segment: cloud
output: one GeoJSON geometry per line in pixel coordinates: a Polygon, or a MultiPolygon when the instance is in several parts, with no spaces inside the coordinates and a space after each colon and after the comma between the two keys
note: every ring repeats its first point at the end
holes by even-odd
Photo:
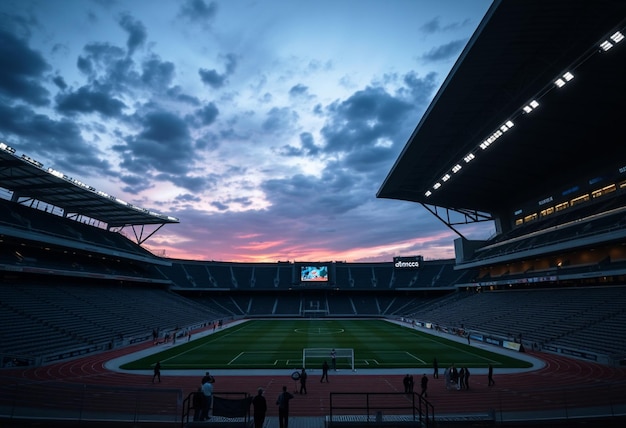
{"type": "Polygon", "coordinates": [[[443,45],[435,47],[430,50],[421,56],[422,59],[428,62],[433,62],[444,61],[457,58],[459,54],[466,44],[466,40],[455,40],[443,45]]]}
{"type": "Polygon", "coordinates": [[[40,53],[30,48],[25,41],[0,29],[0,95],[7,98],[18,99],[37,106],[44,106],[49,104],[49,92],[42,84],[45,80],[45,73],[51,68],[40,53]]]}
{"type": "Polygon", "coordinates": [[[123,102],[110,96],[107,89],[102,87],[87,87],[83,86],[74,92],[68,93],[62,93],[56,96],[57,110],[62,113],[71,115],[77,113],[98,113],[105,117],[113,118],[122,116],[122,110],[126,107],[123,102]]]}
{"type": "Polygon", "coordinates": [[[266,114],[266,118],[262,124],[262,130],[272,133],[282,133],[291,130],[296,126],[299,116],[297,112],[287,107],[274,107],[266,114]]]}
{"type": "Polygon", "coordinates": [[[471,20],[465,19],[460,22],[453,22],[449,24],[445,25],[441,25],[441,18],[437,16],[432,19],[428,21],[420,27],[420,31],[426,34],[432,34],[451,31],[457,30],[467,26],[471,24],[471,20]]]}
{"type": "Polygon", "coordinates": [[[25,106],[11,106],[0,104],[0,133],[12,135],[15,142],[19,142],[20,149],[31,156],[43,158],[45,164],[54,164],[57,169],[84,177],[96,172],[105,176],[111,174],[111,166],[108,160],[103,159],[100,151],[86,142],[83,138],[80,128],[74,120],[65,119],[55,120],[45,115],[37,113],[25,106]]]}
{"type": "Polygon", "coordinates": [[[289,91],[289,96],[293,98],[298,98],[309,99],[313,97],[308,93],[309,88],[306,86],[302,84],[297,84],[292,87],[289,91]]]}
{"type": "Polygon", "coordinates": [[[184,18],[192,22],[199,22],[205,24],[213,20],[217,13],[218,8],[216,2],[209,2],[208,4],[202,0],[187,0],[181,7],[179,14],[179,16],[184,18]]]}
{"type": "Polygon", "coordinates": [[[196,111],[195,116],[198,120],[201,126],[209,126],[215,122],[219,114],[219,110],[216,105],[212,102],[211,102],[196,111]]]}
{"type": "Polygon", "coordinates": [[[194,154],[194,147],[186,123],[174,113],[162,110],[157,110],[138,117],[137,119],[142,129],[138,134],[126,136],[124,144],[118,144],[113,147],[122,157],[121,167],[129,171],[144,172],[159,171],[176,176],[184,175],[190,171],[194,154]]]}
{"type": "Polygon", "coordinates": [[[92,81],[101,78],[109,81],[113,78],[119,78],[124,82],[128,77],[125,72],[128,68],[128,64],[132,63],[126,57],[125,51],[121,48],[107,43],[90,43],[83,48],[84,54],[79,56],[77,60],[77,66],[80,71],[92,81]],[[123,70],[119,69],[123,66],[123,70]]]}
{"type": "Polygon", "coordinates": [[[166,61],[161,61],[159,57],[155,56],[151,56],[142,63],[142,68],[141,81],[149,88],[156,91],[160,91],[170,86],[173,81],[175,73],[175,66],[172,62],[166,61]]]}
{"type": "Polygon", "coordinates": [[[120,17],[119,22],[120,26],[128,33],[127,46],[129,56],[132,56],[135,51],[144,44],[147,38],[147,31],[143,23],[127,14],[124,14],[120,17]]]}
{"type": "Polygon", "coordinates": [[[346,152],[354,150],[367,150],[381,138],[395,135],[394,125],[398,124],[413,107],[405,100],[393,96],[380,87],[368,87],[356,92],[344,101],[335,103],[328,108],[332,115],[328,122],[322,127],[321,132],[326,141],[325,151],[338,152],[346,152]]]}
{"type": "MultiPolygon", "coordinates": [[[[408,37],[404,31],[397,35],[376,15],[390,49],[377,49],[380,54],[355,57],[361,48],[383,40],[358,37],[347,27],[329,29],[334,46],[327,50],[315,34],[316,16],[303,16],[301,10],[255,1],[240,5],[206,0],[183,0],[155,6],[103,0],[61,10],[45,2],[15,2],[0,7],[0,135],[25,153],[85,181],[97,176],[96,186],[111,194],[121,191],[141,206],[154,206],[181,219],[181,224],[162,230],[153,239],[179,256],[214,258],[216,247],[223,260],[282,260],[289,258],[343,257],[354,260],[398,253],[389,244],[397,242],[414,252],[430,244],[425,240],[408,240],[418,223],[424,234],[434,230],[432,216],[423,217],[413,204],[376,200],[375,194],[439,85],[437,74],[462,47],[460,42],[440,43],[416,62],[396,51],[408,37]],[[207,60],[207,52],[215,54],[216,61],[207,60]]],[[[432,34],[459,29],[464,22],[443,25],[447,14],[411,31],[432,34]]],[[[452,240],[441,236],[430,241],[435,245],[452,240]]],[[[451,38],[463,39],[461,30],[451,38]]]]}
{"type": "Polygon", "coordinates": [[[214,69],[205,69],[203,68],[199,69],[199,74],[202,82],[210,86],[215,89],[221,88],[226,83],[226,79],[236,70],[237,60],[235,55],[230,54],[225,56],[225,73],[221,74],[214,69]]]}

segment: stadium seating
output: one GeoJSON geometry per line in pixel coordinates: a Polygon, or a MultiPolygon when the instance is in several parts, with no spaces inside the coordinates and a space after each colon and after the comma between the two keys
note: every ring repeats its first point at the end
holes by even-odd
{"type": "Polygon", "coordinates": [[[154,329],[168,331],[208,322],[229,315],[223,312],[210,314],[202,305],[173,293],[158,289],[138,287],[114,287],[110,284],[102,285],[83,283],[60,285],[49,282],[20,282],[0,284],[0,313],[4,321],[0,336],[0,354],[38,356],[51,356],[75,349],[91,350],[104,349],[116,343],[126,343],[137,339],[146,340],[154,329]]]}
{"type": "Polygon", "coordinates": [[[423,306],[418,310],[405,313],[405,317],[440,325],[502,337],[515,341],[523,340],[527,345],[542,348],[566,348],[618,357],[626,354],[626,286],[592,287],[470,292],[459,292],[440,300],[428,307],[423,306]]]}

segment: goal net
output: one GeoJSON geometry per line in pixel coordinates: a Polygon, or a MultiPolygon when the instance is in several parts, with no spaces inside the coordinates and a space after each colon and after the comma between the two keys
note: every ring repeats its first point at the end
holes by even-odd
{"type": "Polygon", "coordinates": [[[355,371],[354,360],[354,348],[304,348],[302,358],[303,364],[303,368],[309,369],[314,368],[321,369],[324,361],[328,363],[330,369],[333,370],[332,361],[332,356],[331,354],[334,349],[335,357],[336,370],[345,369],[355,371]]]}

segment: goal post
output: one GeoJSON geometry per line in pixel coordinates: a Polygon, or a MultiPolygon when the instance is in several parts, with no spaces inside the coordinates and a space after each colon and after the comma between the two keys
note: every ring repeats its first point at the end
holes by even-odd
{"type": "Polygon", "coordinates": [[[321,368],[325,360],[332,369],[331,354],[334,349],[335,353],[336,369],[347,369],[355,371],[354,354],[354,349],[352,348],[303,348],[302,360],[303,368],[309,369],[312,368],[321,368]]]}

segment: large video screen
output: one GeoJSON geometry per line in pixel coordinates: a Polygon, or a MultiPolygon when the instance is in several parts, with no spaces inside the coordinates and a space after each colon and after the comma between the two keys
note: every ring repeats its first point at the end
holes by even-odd
{"type": "Polygon", "coordinates": [[[328,282],[328,266],[323,265],[321,266],[315,266],[308,265],[300,267],[300,282],[328,282]]]}

